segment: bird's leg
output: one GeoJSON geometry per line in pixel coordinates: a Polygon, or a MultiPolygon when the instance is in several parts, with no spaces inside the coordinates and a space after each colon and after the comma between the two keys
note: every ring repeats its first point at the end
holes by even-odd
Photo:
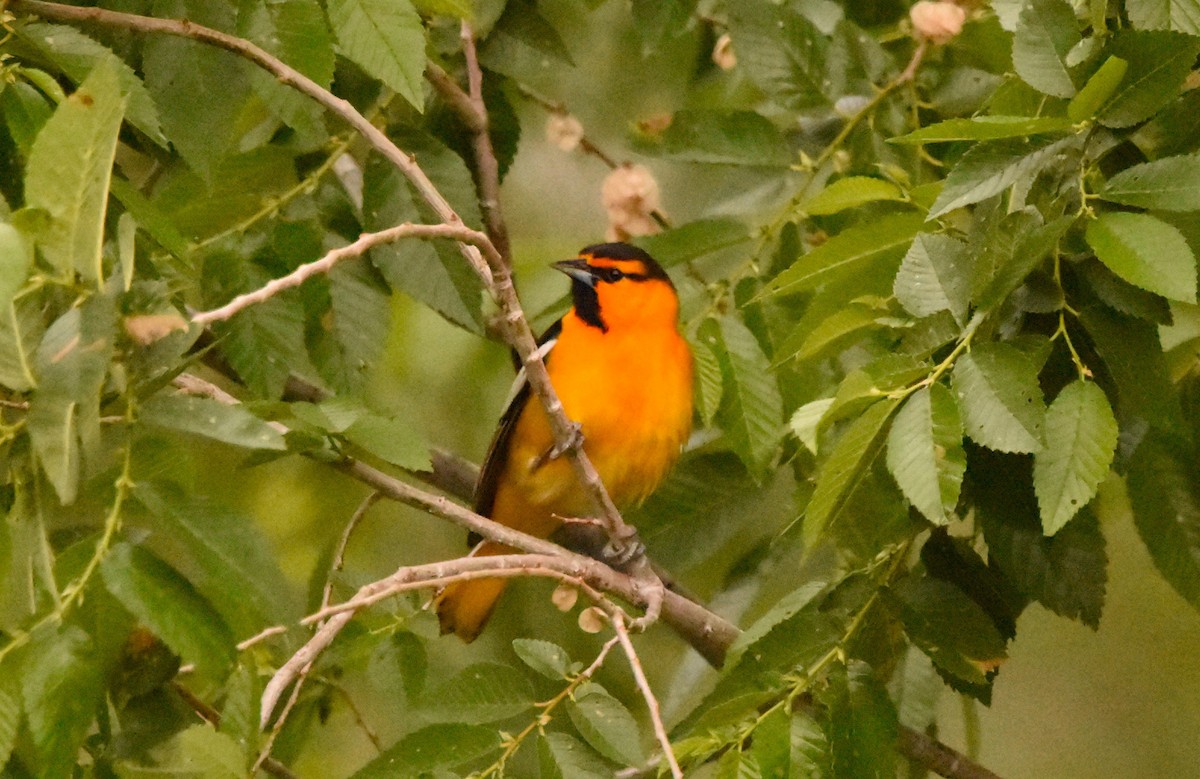
{"type": "Polygon", "coordinates": [[[531,470],[537,470],[549,462],[560,458],[577,445],[582,447],[583,441],[582,427],[580,423],[571,421],[570,426],[571,432],[567,440],[561,443],[556,443],[540,454],[532,464],[531,470]]]}
{"type": "Polygon", "coordinates": [[[624,570],[629,563],[640,558],[644,557],[646,549],[633,527],[627,526],[627,532],[622,537],[611,539],[601,551],[600,557],[603,562],[618,570],[624,570]]]}

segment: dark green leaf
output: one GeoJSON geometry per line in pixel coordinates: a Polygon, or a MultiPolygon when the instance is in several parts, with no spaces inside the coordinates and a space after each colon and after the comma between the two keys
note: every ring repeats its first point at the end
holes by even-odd
{"type": "Polygon", "coordinates": [[[425,65],[425,37],[420,17],[407,0],[329,0],[328,15],[343,54],[404,98],[419,111],[424,105],[423,76],[425,65]]]}
{"type": "Polygon", "coordinates": [[[9,133],[21,153],[28,156],[37,135],[53,113],[53,107],[37,89],[26,83],[18,82],[6,85],[6,89],[0,90],[0,109],[9,133]]]}
{"type": "Polygon", "coordinates": [[[899,605],[899,614],[908,635],[915,645],[928,655],[938,667],[972,685],[987,685],[989,673],[1007,658],[1006,643],[987,614],[959,588],[942,580],[925,577],[909,576],[889,589],[899,605]]]}
{"type": "Polygon", "coordinates": [[[727,316],[717,320],[710,320],[702,326],[701,340],[714,348],[720,360],[724,381],[723,402],[717,415],[734,451],[757,479],[765,476],[774,458],[783,431],[781,395],[768,361],[750,330],[737,317],[727,316]]]}
{"type": "Polygon", "coordinates": [[[570,673],[572,662],[567,652],[560,646],[551,642],[537,639],[520,638],[513,641],[512,645],[515,652],[524,663],[544,677],[555,680],[567,678],[570,673]]]}
{"type": "MultiPolygon", "coordinates": [[[[869,300],[859,299],[835,311],[815,325],[806,314],[778,348],[779,362],[790,358],[801,362],[823,356],[836,349],[840,349],[849,340],[861,335],[864,330],[878,329],[881,320],[888,316],[887,301],[879,299],[869,300]]],[[[810,311],[820,314],[825,312],[815,308],[810,311]]]]}
{"type": "Polygon", "coordinates": [[[1091,500],[1112,463],[1118,439],[1118,425],[1104,392],[1094,382],[1075,381],[1063,389],[1050,406],[1046,414],[1044,428],[1044,447],[1034,458],[1034,485],[1045,535],[1052,536],[1091,500]]]}
{"type": "Polygon", "coordinates": [[[971,148],[959,161],[946,177],[944,187],[931,208],[929,216],[936,217],[961,207],[979,202],[1001,192],[1016,183],[1036,177],[1054,157],[1078,142],[1073,136],[1064,139],[1006,140],[980,143],[971,148]]]}
{"type": "Polygon", "coordinates": [[[1200,210],[1200,155],[1185,155],[1165,158],[1127,168],[1108,180],[1098,195],[1105,200],[1143,208],[1172,211],[1185,211],[1200,210]]]}
{"type": "Polygon", "coordinates": [[[1029,0],[1021,12],[1013,42],[1013,64],[1018,74],[1033,87],[1049,95],[1066,98],[1075,95],[1075,87],[1067,64],[1068,54],[1082,40],[1072,6],[1064,0],[1029,0]]]}
{"type": "Polygon", "coordinates": [[[634,25],[642,40],[642,56],[649,56],[657,52],[660,46],[687,31],[692,14],[695,10],[697,0],[632,0],[631,9],[634,25]]]}
{"type": "Polygon", "coordinates": [[[331,387],[340,393],[361,393],[374,366],[386,343],[391,321],[391,312],[388,291],[365,259],[357,258],[337,264],[328,275],[330,288],[331,306],[329,313],[322,320],[322,336],[313,352],[313,360],[331,387]]]}
{"type": "Polygon", "coordinates": [[[1197,274],[1195,257],[1184,236],[1177,228],[1150,215],[1124,212],[1107,212],[1088,224],[1086,239],[1098,258],[1116,274],[1133,284],[1171,299],[1194,303],[1196,299],[1197,274]]]}
{"type": "Polygon", "coordinates": [[[540,63],[547,61],[554,62],[561,68],[575,65],[566,46],[554,26],[541,14],[533,0],[510,0],[505,5],[505,10],[480,52],[480,60],[488,69],[515,77],[521,76],[514,64],[532,59],[540,63]]]}
{"type": "Polygon", "coordinates": [[[596,684],[589,683],[577,691],[567,710],[572,722],[588,744],[604,756],[623,765],[634,766],[640,765],[644,760],[637,723],[623,704],[596,684]]]}
{"type": "Polygon", "coordinates": [[[282,393],[287,380],[295,367],[308,363],[303,331],[304,313],[297,297],[285,292],[246,308],[217,329],[224,336],[222,343],[223,350],[230,363],[256,397],[276,400],[282,393]]]}
{"type": "Polygon", "coordinates": [[[201,672],[211,677],[222,677],[234,659],[234,639],[223,621],[204,598],[200,596],[180,574],[159,558],[139,547],[118,543],[103,560],[101,570],[106,587],[130,612],[184,659],[195,664],[201,672]]]}
{"type": "Polygon", "coordinates": [[[993,140],[1011,138],[1023,138],[1040,133],[1061,133],[1071,128],[1072,121],[1066,118],[986,115],[970,118],[955,118],[922,127],[910,133],[890,139],[893,143],[915,144],[967,140],[993,140]]]}
{"type": "Polygon", "coordinates": [[[47,260],[60,271],[76,271],[86,280],[95,281],[103,278],[102,259],[103,230],[108,198],[108,189],[125,102],[121,95],[117,77],[111,66],[102,62],[96,66],[74,94],[61,104],[39,133],[30,152],[25,181],[26,205],[43,209],[51,216],[50,226],[38,237],[39,247],[47,260]]]}
{"type": "Polygon", "coordinates": [[[512,667],[493,663],[477,663],[464,669],[453,677],[427,693],[420,710],[432,719],[462,722],[473,725],[502,720],[525,711],[533,706],[534,696],[532,687],[524,675],[512,667]]]}
{"type": "Polygon", "coordinates": [[[971,279],[966,245],[961,241],[940,233],[921,233],[916,236],[904,259],[896,276],[894,290],[897,300],[914,316],[923,317],[945,310],[950,311],[960,325],[965,323],[970,294],[971,279]]]}
{"type": "Polygon", "coordinates": [[[1045,225],[1038,225],[1039,220],[1029,210],[1008,215],[1001,223],[1002,234],[992,238],[977,258],[975,282],[972,287],[976,292],[975,299],[979,307],[986,310],[1001,304],[1013,291],[1017,289],[1054,249],[1077,219],[1071,215],[1065,215],[1045,225]]]}
{"type": "Polygon", "coordinates": [[[763,718],[754,729],[753,738],[747,753],[755,762],[761,779],[784,779],[789,776],[791,761],[791,713],[787,707],[778,707],[763,718]]]}
{"type": "Polygon", "coordinates": [[[888,437],[887,460],[888,468],[908,500],[930,521],[936,524],[947,524],[952,518],[958,499],[966,464],[962,441],[963,429],[957,405],[951,393],[941,384],[934,384],[911,395],[897,415],[888,437]]]}
{"type": "Polygon", "coordinates": [[[1148,118],[1176,97],[1200,50],[1200,39],[1172,32],[1154,32],[1122,31],[1115,35],[1108,53],[1127,61],[1129,65],[1126,75],[1112,96],[1099,110],[1099,119],[1102,124],[1116,128],[1129,127],[1148,118]]]}
{"type": "Polygon", "coordinates": [[[1158,570],[1177,592],[1194,607],[1200,608],[1200,492],[1196,477],[1196,455],[1192,449],[1161,435],[1152,435],[1139,446],[1128,472],[1128,488],[1136,526],[1158,570]]]}
{"type": "Polygon", "coordinates": [[[1170,430],[1180,424],[1182,419],[1177,396],[1172,387],[1157,330],[1151,323],[1119,315],[1101,306],[1092,305],[1082,310],[1080,319],[1117,388],[1118,408],[1122,419],[1140,417],[1162,430],[1170,430]]]}
{"type": "MultiPolygon", "coordinates": [[[[328,87],[333,79],[334,67],[334,41],[320,3],[315,0],[285,0],[270,2],[258,0],[241,0],[238,17],[238,31],[240,36],[253,41],[323,87],[328,87]]],[[[257,68],[250,71],[250,81],[254,90],[281,121],[305,134],[324,134],[321,107],[314,101],[281,82],[267,71],[257,68]]]]}
{"type": "Polygon", "coordinates": [[[829,675],[829,686],[822,696],[829,709],[829,737],[832,756],[833,775],[841,779],[889,779],[897,774],[895,744],[898,726],[895,711],[885,689],[865,664],[855,662],[846,670],[838,669],[829,675]]]}
{"type": "Polygon", "coordinates": [[[826,65],[828,39],[819,32],[813,24],[790,5],[779,6],[764,0],[741,0],[729,7],[729,30],[739,67],[744,68],[750,79],[780,106],[790,111],[830,102],[841,94],[841,84],[835,84],[826,65]]]}
{"type": "Polygon", "coordinates": [[[210,398],[176,395],[158,395],[144,402],[138,409],[140,422],[191,433],[241,447],[282,451],[287,448],[281,433],[239,405],[229,405],[210,398]]]}
{"type": "Polygon", "coordinates": [[[396,777],[415,777],[441,769],[451,769],[500,748],[500,736],[494,728],[463,724],[449,723],[428,726],[408,735],[374,759],[353,775],[352,779],[392,779],[396,777]]]}
{"type": "Polygon", "coordinates": [[[958,359],[953,372],[953,387],[962,412],[966,433],[978,443],[1001,452],[1035,452],[1041,449],[1042,427],[1045,408],[1037,376],[1039,366],[1013,346],[1003,343],[983,343],[958,359]]]}
{"type": "Polygon", "coordinates": [[[94,642],[86,633],[77,626],[52,623],[35,633],[24,653],[24,665],[20,677],[28,726],[39,762],[38,776],[47,779],[65,779],[72,776],[78,752],[104,700],[104,679],[96,662],[94,642]]]}

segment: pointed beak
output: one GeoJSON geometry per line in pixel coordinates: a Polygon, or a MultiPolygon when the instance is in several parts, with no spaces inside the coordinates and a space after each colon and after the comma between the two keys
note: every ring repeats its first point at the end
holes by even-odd
{"type": "Polygon", "coordinates": [[[553,263],[552,267],[561,271],[569,276],[574,280],[593,287],[595,286],[596,280],[589,265],[585,259],[576,259],[553,263]]]}

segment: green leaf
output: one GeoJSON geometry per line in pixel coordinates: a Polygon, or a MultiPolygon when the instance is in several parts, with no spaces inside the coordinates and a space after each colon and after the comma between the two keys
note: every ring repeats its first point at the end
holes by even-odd
{"type": "Polygon", "coordinates": [[[829,674],[829,686],[821,696],[829,711],[828,728],[834,774],[840,779],[882,779],[896,775],[896,741],[898,727],[895,710],[884,687],[872,674],[870,668],[860,661],[853,661],[847,669],[838,668],[829,674]]]}
{"type": "Polygon", "coordinates": [[[1068,105],[1067,110],[1068,119],[1072,122],[1081,122],[1092,119],[1100,107],[1110,99],[1127,72],[1128,62],[1118,57],[1109,57],[1104,63],[1092,76],[1068,105]]]}
{"type": "Polygon", "coordinates": [[[815,489],[805,510],[804,535],[806,539],[816,540],[829,523],[836,520],[852,494],[874,461],[883,445],[889,420],[899,404],[900,400],[888,400],[875,403],[847,426],[819,471],[815,489]]]}
{"type": "Polygon", "coordinates": [[[1095,383],[1079,380],[1065,387],[1050,406],[1046,414],[1044,428],[1044,448],[1034,457],[1034,485],[1045,535],[1052,536],[1091,500],[1107,473],[1115,454],[1118,437],[1118,425],[1104,393],[1095,383]]]}
{"type": "Polygon", "coordinates": [[[343,434],[346,439],[388,462],[399,467],[414,471],[428,470],[430,466],[429,448],[416,433],[411,425],[398,420],[371,413],[364,413],[346,428],[343,434]]]}
{"type": "Polygon", "coordinates": [[[702,258],[750,242],[752,237],[748,226],[740,220],[729,218],[715,218],[694,221],[656,234],[636,238],[631,242],[647,251],[664,267],[670,267],[702,258]]]}
{"type": "Polygon", "coordinates": [[[886,201],[902,201],[903,197],[899,187],[889,181],[865,176],[851,176],[837,180],[805,202],[801,207],[804,212],[811,216],[816,216],[833,214],[871,202],[886,201]]]}
{"type": "Polygon", "coordinates": [[[44,327],[40,302],[27,298],[0,308],[0,384],[14,391],[23,392],[32,389],[36,383],[32,365],[32,356],[41,340],[44,327]]]}
{"type": "Polygon", "coordinates": [[[759,776],[768,779],[789,776],[792,749],[791,740],[791,713],[787,707],[778,707],[762,718],[754,730],[752,741],[746,753],[755,763],[759,772],[759,776]]]}
{"type": "Polygon", "coordinates": [[[952,141],[972,140],[976,141],[1026,137],[1044,133],[1061,133],[1071,128],[1072,120],[1059,117],[1036,117],[993,115],[985,115],[971,118],[955,118],[922,127],[908,134],[889,139],[891,143],[906,144],[917,144],[952,141]]]}
{"type": "Polygon", "coordinates": [[[812,401],[798,408],[789,421],[789,426],[794,434],[805,446],[813,454],[818,454],[818,441],[817,434],[820,420],[834,403],[834,398],[825,398],[812,401]]]}
{"type": "Polygon", "coordinates": [[[554,732],[542,733],[538,742],[539,762],[542,771],[540,775],[545,779],[608,779],[613,776],[613,768],[594,753],[591,749],[569,734],[554,732]]]}
{"type": "Polygon", "coordinates": [[[585,741],[602,755],[616,762],[630,766],[640,765],[645,759],[641,746],[637,724],[632,715],[620,701],[610,695],[599,685],[588,683],[578,690],[567,706],[569,717],[585,741]]]}
{"type": "Polygon", "coordinates": [[[876,261],[899,256],[906,249],[925,221],[924,214],[905,212],[886,216],[844,230],[800,258],[766,285],[762,294],[765,297],[800,293],[865,272],[873,267],[876,261]]]}
{"type": "Polygon", "coordinates": [[[423,77],[426,62],[424,30],[419,16],[408,0],[328,0],[328,15],[342,53],[404,98],[419,111],[424,106],[423,77]]]}
{"type": "Polygon", "coordinates": [[[1140,417],[1162,430],[1171,430],[1183,423],[1177,395],[1172,385],[1156,327],[1151,323],[1119,315],[1102,306],[1093,305],[1082,309],[1080,319],[1117,387],[1118,408],[1122,419],[1140,417]]]}
{"type": "Polygon", "coordinates": [[[1021,12],[1013,41],[1013,63],[1017,73],[1030,85],[1042,92],[1056,97],[1069,98],[1075,94],[1075,88],[1067,63],[1068,54],[1082,40],[1073,9],[1065,0],[1029,0],[1021,12]]]}
{"type": "Polygon", "coordinates": [[[787,167],[793,159],[793,155],[783,135],[768,119],[753,111],[721,111],[688,109],[675,112],[670,124],[661,136],[661,144],[647,149],[667,158],[688,162],[759,167],[787,167]]]}
{"type": "Polygon", "coordinates": [[[566,650],[552,642],[536,639],[519,638],[514,640],[512,644],[514,651],[524,663],[544,677],[554,680],[560,680],[568,677],[570,673],[572,662],[566,650]]]}
{"type": "Polygon", "coordinates": [[[1197,282],[1196,259],[1184,236],[1177,228],[1150,215],[1124,212],[1106,212],[1088,224],[1085,238],[1100,260],[1117,275],[1135,285],[1173,300],[1195,303],[1197,282]]]}
{"type": "Polygon", "coordinates": [[[510,666],[493,663],[477,663],[466,668],[425,695],[421,708],[422,713],[435,720],[454,721],[475,725],[499,721],[533,708],[534,693],[531,685],[523,674],[510,666]]]}
{"type": "Polygon", "coordinates": [[[9,134],[22,154],[27,156],[38,134],[53,113],[53,107],[37,89],[26,83],[19,81],[8,85],[0,92],[0,110],[9,134]]]}
{"type": "Polygon", "coordinates": [[[635,28],[638,32],[642,42],[642,56],[647,57],[655,53],[674,38],[685,35],[696,6],[696,0],[632,0],[631,11],[635,28]]]}
{"type": "Polygon", "coordinates": [[[750,330],[736,316],[725,316],[718,320],[708,320],[701,326],[701,339],[713,348],[720,360],[724,383],[723,400],[717,417],[729,440],[731,447],[754,476],[760,479],[765,476],[774,458],[782,433],[782,399],[768,360],[750,330]]]}
{"type": "Polygon", "coordinates": [[[392,779],[396,777],[415,777],[442,769],[452,769],[500,748],[500,736],[494,728],[454,723],[428,726],[410,734],[382,753],[353,775],[352,779],[392,779]]]}
{"type": "Polygon", "coordinates": [[[693,365],[695,370],[694,401],[702,422],[706,426],[711,425],[723,399],[723,379],[720,359],[714,349],[700,339],[690,343],[693,359],[693,365]]]}
{"type": "MultiPolygon", "coordinates": [[[[778,347],[778,363],[791,359],[803,362],[826,354],[835,349],[841,348],[848,340],[868,329],[877,329],[882,319],[888,317],[887,302],[877,299],[873,301],[858,300],[838,309],[815,325],[806,314],[778,347]]],[[[815,308],[809,312],[820,314],[825,312],[815,308]]]]}
{"type": "Polygon", "coordinates": [[[790,620],[811,604],[827,587],[826,582],[814,581],[801,585],[778,600],[765,614],[758,618],[735,638],[727,651],[726,662],[731,666],[739,663],[747,649],[754,646],[769,633],[782,623],[790,620]]]}
{"type": "Polygon", "coordinates": [[[51,217],[51,224],[37,240],[43,255],[59,272],[76,271],[86,280],[95,281],[103,278],[102,259],[103,230],[108,198],[108,190],[125,101],[121,96],[117,76],[110,66],[100,63],[74,93],[61,104],[39,133],[30,152],[25,181],[26,205],[46,211],[51,217]]]}
{"type": "Polygon", "coordinates": [[[1137,450],[1131,463],[1127,479],[1130,500],[1137,529],[1161,575],[1177,592],[1195,608],[1200,609],[1200,491],[1195,472],[1196,456],[1192,448],[1163,435],[1155,434],[1147,438],[1137,450]]]}
{"type": "Polygon", "coordinates": [[[142,623],[158,636],[174,651],[197,667],[205,676],[222,678],[234,660],[234,639],[222,619],[179,573],[159,558],[142,548],[121,543],[115,546],[101,563],[101,571],[107,589],[142,623]]]}
{"type": "Polygon", "coordinates": [[[24,285],[33,261],[32,247],[28,246],[20,232],[10,224],[0,222],[0,310],[9,309],[14,296],[24,285]]]}
{"type": "Polygon", "coordinates": [[[989,672],[1007,658],[1006,643],[987,614],[959,588],[945,581],[928,577],[908,576],[887,591],[896,598],[900,618],[909,637],[939,668],[972,685],[987,685],[989,672]]]}
{"type": "Polygon", "coordinates": [[[1003,303],[1011,293],[1023,284],[1027,278],[1057,246],[1059,242],[1077,220],[1073,215],[1064,215],[1045,225],[1039,224],[1040,218],[1029,210],[1007,215],[1001,223],[1002,233],[991,238],[976,255],[975,279],[972,287],[976,293],[974,297],[980,309],[990,310],[1003,303]]]}
{"type": "Polygon", "coordinates": [[[1042,426],[1045,409],[1037,377],[1038,367],[1031,358],[1007,343],[983,343],[959,358],[953,370],[953,387],[962,412],[966,432],[977,443],[1002,452],[1035,452],[1041,449],[1042,426]]]}
{"type": "Polygon", "coordinates": [[[313,351],[313,360],[333,389],[340,393],[360,394],[366,385],[371,372],[386,343],[391,322],[391,311],[388,290],[368,261],[361,257],[337,264],[328,275],[331,303],[329,313],[321,319],[321,337],[313,351]]]}
{"type": "Polygon", "coordinates": [[[1020,140],[1013,139],[977,144],[964,155],[946,177],[944,187],[931,208],[929,217],[934,218],[964,206],[979,202],[1003,191],[1019,181],[1029,179],[1039,174],[1055,156],[1079,142],[1075,137],[1060,139],[1020,140]]]}
{"type": "Polygon", "coordinates": [[[728,25],[739,68],[744,68],[751,80],[782,108],[790,112],[831,102],[842,94],[842,83],[835,83],[833,70],[826,67],[829,41],[811,22],[790,5],[779,6],[766,0],[741,0],[729,7],[728,25]]]}
{"type": "Polygon", "coordinates": [[[283,434],[239,405],[231,405],[209,398],[179,395],[158,395],[147,400],[139,406],[139,420],[148,424],[183,431],[240,447],[281,451],[286,449],[283,434]]]}
{"type": "Polygon", "coordinates": [[[1148,118],[1176,97],[1200,50],[1200,39],[1173,32],[1143,32],[1126,30],[1116,34],[1109,48],[1109,54],[1125,60],[1130,64],[1127,73],[1115,92],[1098,113],[1100,123],[1108,127],[1121,128],[1132,126],[1148,118]]]}
{"type": "Polygon", "coordinates": [[[504,6],[504,11],[480,52],[480,61],[486,68],[519,79],[523,76],[520,63],[535,63],[544,68],[546,62],[551,62],[560,67],[573,67],[574,63],[566,45],[556,29],[542,14],[533,0],[509,0],[504,6]]]}
{"type": "Polygon", "coordinates": [[[245,776],[247,760],[238,744],[230,735],[216,730],[206,723],[188,727],[161,747],[155,750],[155,766],[163,776],[205,779],[238,779],[245,776]]]}
{"type": "Polygon", "coordinates": [[[904,495],[929,521],[939,525],[947,524],[952,518],[958,499],[967,460],[962,445],[963,429],[957,406],[951,393],[942,384],[934,384],[911,395],[897,415],[889,434],[887,449],[887,465],[904,495]]]}
{"type": "Polygon", "coordinates": [[[1108,201],[1144,208],[1171,211],[1189,211],[1200,210],[1200,155],[1184,155],[1164,158],[1155,161],[1129,167],[1109,179],[1098,195],[1108,201]]]}
{"type": "Polygon", "coordinates": [[[908,312],[917,317],[923,317],[945,310],[949,310],[960,325],[965,323],[970,295],[971,279],[967,248],[963,242],[944,234],[936,233],[921,233],[916,236],[899,268],[894,285],[895,296],[908,312]]]}
{"type": "Polygon", "coordinates": [[[1194,35],[1200,34],[1200,3],[1195,0],[1127,0],[1125,7],[1131,23],[1136,29],[1151,30],[1173,30],[1194,35]]]}
{"type": "Polygon", "coordinates": [[[38,22],[16,28],[20,38],[37,49],[75,82],[83,82],[97,64],[103,63],[114,71],[119,81],[121,90],[128,98],[126,119],[159,145],[165,147],[167,143],[162,131],[158,110],[145,86],[134,70],[108,48],[72,27],[38,22]]]}
{"type": "Polygon", "coordinates": [[[16,669],[18,655],[10,655],[6,658],[0,659],[0,765],[6,764],[15,745],[21,721],[22,702],[21,695],[20,672],[16,669]]]}
{"type": "Polygon", "coordinates": [[[28,727],[38,759],[38,776],[47,779],[65,779],[72,776],[78,752],[104,700],[104,678],[96,662],[94,641],[77,626],[52,623],[35,633],[24,653],[24,665],[20,678],[28,727]]]}
{"type": "MultiPolygon", "coordinates": [[[[282,393],[285,385],[294,368],[308,363],[304,339],[304,311],[296,296],[286,291],[247,308],[237,314],[229,321],[220,325],[216,330],[223,336],[222,348],[230,363],[253,394],[263,399],[277,399],[282,393]]],[[[256,272],[250,278],[265,281],[256,272]]]]}

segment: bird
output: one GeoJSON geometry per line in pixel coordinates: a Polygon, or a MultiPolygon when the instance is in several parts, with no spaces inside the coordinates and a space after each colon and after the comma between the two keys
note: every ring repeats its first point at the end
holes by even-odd
{"type": "MultiPolygon", "coordinates": [[[[576,258],[552,264],[570,278],[571,308],[539,338],[539,346],[552,384],[569,419],[578,426],[585,450],[616,505],[626,507],[640,503],[661,483],[681,453],[691,431],[693,412],[693,369],[691,351],[679,328],[679,302],[675,287],[663,268],[644,250],[625,243],[604,243],[583,247],[576,258]]],[[[554,456],[556,443],[541,401],[532,393],[522,368],[485,458],[475,492],[475,511],[500,523],[538,537],[547,538],[568,518],[586,517],[593,507],[567,458],[554,456]]],[[[473,641],[482,631],[505,587],[506,578],[484,578],[451,583],[434,600],[442,634],[453,633],[465,641],[473,641]]],[[[472,549],[471,556],[499,555],[518,551],[493,541],[481,541],[472,549]]]]}

